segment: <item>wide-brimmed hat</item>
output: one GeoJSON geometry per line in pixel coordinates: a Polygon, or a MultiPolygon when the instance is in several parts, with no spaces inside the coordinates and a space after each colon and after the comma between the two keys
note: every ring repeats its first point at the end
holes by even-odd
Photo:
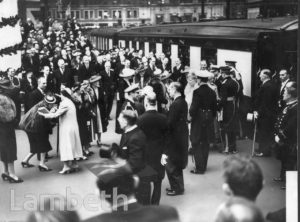
{"type": "Polygon", "coordinates": [[[139,89],[139,84],[137,83],[135,84],[133,84],[126,88],[124,91],[126,93],[132,92],[139,89]]]}
{"type": "Polygon", "coordinates": [[[99,81],[101,78],[101,76],[97,75],[93,75],[89,80],[90,83],[93,83],[99,81]]]}
{"type": "Polygon", "coordinates": [[[206,70],[197,70],[195,73],[197,77],[204,78],[209,78],[213,76],[214,76],[214,74],[206,70]]]}
{"type": "Polygon", "coordinates": [[[152,73],[155,75],[159,75],[163,72],[162,71],[161,69],[157,69],[152,73]]]}
{"type": "Polygon", "coordinates": [[[171,73],[166,70],[161,74],[160,79],[163,80],[168,79],[171,75],[171,73]]]}
{"type": "Polygon", "coordinates": [[[56,98],[54,96],[50,95],[45,95],[44,100],[45,102],[49,104],[53,104],[56,103],[56,98]]]}
{"type": "Polygon", "coordinates": [[[135,70],[128,68],[124,68],[120,74],[119,76],[123,78],[127,78],[132,76],[135,75],[135,70]]]}
{"type": "Polygon", "coordinates": [[[13,89],[14,88],[10,81],[11,80],[6,79],[2,79],[1,81],[0,79],[0,88],[5,89],[13,89]]]}

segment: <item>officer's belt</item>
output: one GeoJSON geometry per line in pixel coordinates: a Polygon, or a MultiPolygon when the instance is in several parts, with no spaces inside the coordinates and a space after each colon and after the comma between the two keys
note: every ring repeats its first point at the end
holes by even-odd
{"type": "Polygon", "coordinates": [[[227,97],[227,101],[235,101],[235,97],[227,97]]]}

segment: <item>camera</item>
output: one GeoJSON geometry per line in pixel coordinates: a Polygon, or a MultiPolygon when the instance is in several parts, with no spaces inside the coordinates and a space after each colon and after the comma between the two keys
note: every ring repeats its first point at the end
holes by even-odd
{"type": "Polygon", "coordinates": [[[103,145],[100,147],[99,154],[100,157],[103,158],[113,159],[116,155],[118,152],[119,146],[115,143],[114,143],[110,146],[101,144],[103,145]]]}

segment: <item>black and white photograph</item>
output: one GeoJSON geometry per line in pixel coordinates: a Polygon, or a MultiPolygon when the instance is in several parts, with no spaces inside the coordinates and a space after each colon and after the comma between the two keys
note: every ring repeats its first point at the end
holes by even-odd
{"type": "Polygon", "coordinates": [[[299,44],[298,30],[300,5],[297,0],[0,0],[0,222],[298,222],[298,157],[299,121],[298,100],[299,44]]]}

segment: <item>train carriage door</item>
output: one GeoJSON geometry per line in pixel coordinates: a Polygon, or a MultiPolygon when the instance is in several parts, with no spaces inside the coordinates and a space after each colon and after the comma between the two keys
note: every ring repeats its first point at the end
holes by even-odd
{"type": "Polygon", "coordinates": [[[194,46],[190,46],[190,68],[198,70],[200,70],[200,66],[201,54],[201,47],[194,46]]]}
{"type": "Polygon", "coordinates": [[[130,39],[129,44],[129,49],[132,49],[132,41],[130,39]]]}
{"type": "Polygon", "coordinates": [[[244,87],[244,95],[251,97],[251,93],[252,75],[252,52],[245,51],[227,50],[222,49],[218,49],[217,52],[217,58],[218,64],[219,66],[223,66],[225,65],[225,61],[235,61],[236,63],[236,69],[241,73],[243,85],[244,87]]]}
{"type": "Polygon", "coordinates": [[[171,63],[172,68],[172,70],[175,65],[175,59],[178,58],[178,45],[174,44],[171,44],[171,57],[172,65],[171,63]]]}
{"type": "Polygon", "coordinates": [[[145,42],[144,47],[144,54],[146,57],[149,53],[149,42],[145,42]]]}
{"type": "Polygon", "coordinates": [[[110,37],[109,42],[109,48],[112,49],[113,47],[113,41],[110,37]]]}

